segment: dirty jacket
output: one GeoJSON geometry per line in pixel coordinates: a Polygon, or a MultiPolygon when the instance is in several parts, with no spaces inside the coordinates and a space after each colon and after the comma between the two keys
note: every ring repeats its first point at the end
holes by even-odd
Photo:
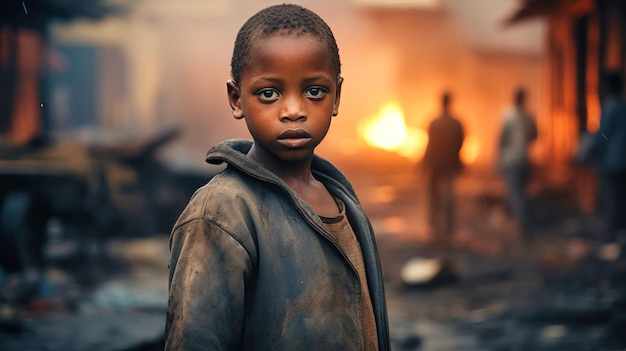
{"type": "MultiPolygon", "coordinates": [[[[213,164],[227,163],[227,167],[207,184],[196,191],[172,230],[170,241],[169,297],[166,324],[166,350],[364,350],[361,296],[358,273],[327,230],[317,214],[279,178],[245,155],[253,144],[249,141],[233,140],[220,144],[209,151],[206,161],[213,164]]],[[[381,268],[371,224],[361,208],[355,193],[347,179],[328,162],[314,155],[312,166],[313,175],[324,184],[332,194],[344,202],[348,219],[362,247],[369,288],[378,330],[379,350],[389,350],[388,324],[381,268]]]]}

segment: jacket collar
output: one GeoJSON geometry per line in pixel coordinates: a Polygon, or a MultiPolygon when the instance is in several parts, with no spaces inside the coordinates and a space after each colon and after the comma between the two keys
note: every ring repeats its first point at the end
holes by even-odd
{"type": "MultiPolygon", "coordinates": [[[[206,159],[206,163],[218,165],[226,163],[253,177],[286,187],[286,185],[281,179],[252,159],[247,156],[248,151],[251,149],[253,142],[249,140],[239,139],[233,139],[224,141],[213,147],[207,152],[206,159]]],[[[317,176],[325,179],[332,179],[338,182],[356,199],[355,193],[351,185],[343,173],[330,163],[317,155],[313,155],[312,166],[312,172],[317,176]]]]}

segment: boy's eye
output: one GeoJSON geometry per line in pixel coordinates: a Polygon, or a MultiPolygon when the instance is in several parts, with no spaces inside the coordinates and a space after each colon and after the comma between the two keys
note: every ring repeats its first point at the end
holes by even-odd
{"type": "Polygon", "coordinates": [[[276,100],[278,97],[278,92],[273,89],[264,89],[257,93],[257,94],[261,100],[270,101],[276,100]]]}
{"type": "Polygon", "coordinates": [[[306,97],[315,99],[319,99],[323,97],[326,93],[328,91],[324,88],[315,86],[316,87],[311,87],[306,90],[305,95],[306,97]]]}

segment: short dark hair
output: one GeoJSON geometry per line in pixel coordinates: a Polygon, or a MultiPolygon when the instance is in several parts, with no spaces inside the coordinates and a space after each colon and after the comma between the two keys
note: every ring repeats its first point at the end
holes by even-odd
{"type": "Polygon", "coordinates": [[[526,89],[523,87],[518,87],[515,92],[514,100],[516,105],[521,105],[525,102],[527,93],[526,94],[526,89]]]}
{"type": "Polygon", "coordinates": [[[441,100],[443,108],[447,108],[450,106],[452,98],[452,94],[448,91],[445,91],[442,95],[442,100],[441,100]]]}
{"type": "Polygon", "coordinates": [[[282,4],[268,7],[258,12],[247,20],[240,29],[235,40],[234,48],[231,60],[231,77],[239,84],[242,72],[250,63],[250,51],[253,40],[270,36],[277,33],[291,35],[289,34],[302,35],[308,33],[318,38],[320,42],[326,46],[330,54],[333,67],[338,77],[340,73],[340,61],[337,43],[331,30],[324,20],[312,11],[300,6],[292,4],[282,4]]]}

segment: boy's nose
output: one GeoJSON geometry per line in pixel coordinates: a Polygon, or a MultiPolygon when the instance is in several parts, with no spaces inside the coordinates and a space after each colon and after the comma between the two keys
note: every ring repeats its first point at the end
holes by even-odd
{"type": "Polygon", "coordinates": [[[285,101],[281,115],[281,120],[290,121],[306,120],[306,113],[304,103],[301,98],[295,97],[289,97],[284,100],[285,101]]]}

